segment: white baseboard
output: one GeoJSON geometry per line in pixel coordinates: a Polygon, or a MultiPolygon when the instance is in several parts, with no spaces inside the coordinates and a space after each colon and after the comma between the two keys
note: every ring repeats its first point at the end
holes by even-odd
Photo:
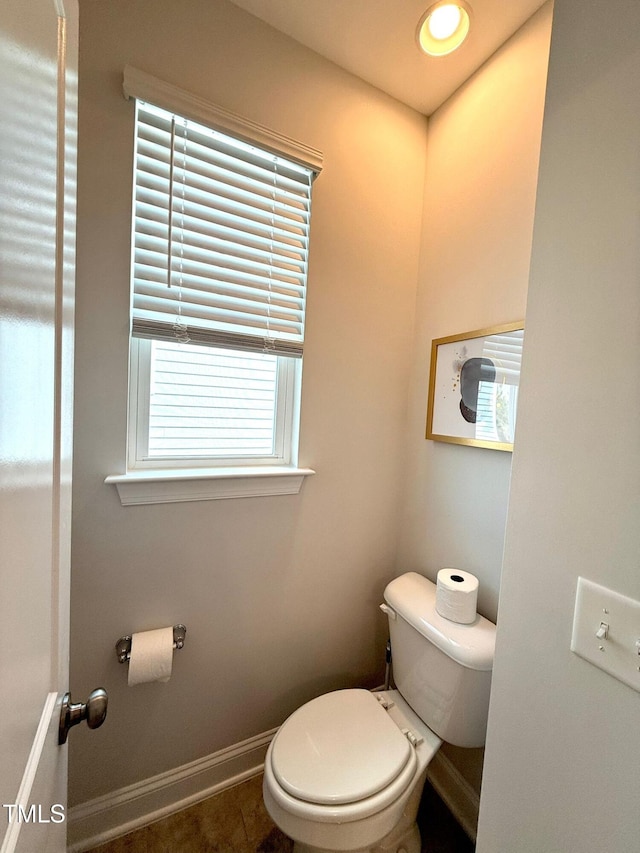
{"type": "MultiPolygon", "coordinates": [[[[210,755],[71,808],[67,815],[68,853],[81,853],[170,815],[257,775],[262,772],[267,749],[277,729],[273,729],[210,755]]],[[[430,763],[427,774],[429,781],[471,839],[475,840],[479,806],[479,795],[440,749],[430,763]]]]}
{"type": "Polygon", "coordinates": [[[455,766],[440,749],[430,763],[427,772],[427,777],[430,783],[458,821],[468,836],[475,842],[479,809],[479,796],[477,792],[461,774],[455,766]]]}
{"type": "Polygon", "coordinates": [[[273,729],[210,755],[71,808],[68,813],[68,853],[80,853],[167,816],[254,776],[262,772],[267,749],[277,729],[273,729]]]}

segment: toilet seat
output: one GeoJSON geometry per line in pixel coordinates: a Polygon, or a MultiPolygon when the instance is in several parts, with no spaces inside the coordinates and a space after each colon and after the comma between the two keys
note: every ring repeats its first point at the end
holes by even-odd
{"type": "Polygon", "coordinates": [[[417,761],[414,747],[371,692],[357,689],[349,689],[326,694],[303,705],[281,726],[270,746],[265,769],[273,796],[283,808],[296,815],[325,822],[358,820],[380,811],[401,796],[414,777],[417,761]]]}

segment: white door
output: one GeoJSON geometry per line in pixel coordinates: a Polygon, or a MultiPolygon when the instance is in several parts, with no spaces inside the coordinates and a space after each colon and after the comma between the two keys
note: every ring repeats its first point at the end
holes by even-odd
{"type": "Polygon", "coordinates": [[[2,0],[0,19],[0,795],[0,851],[30,853],[65,850],[67,747],[57,745],[61,697],[67,688],[70,522],[75,173],[75,93],[77,81],[77,0],[2,0]]]}

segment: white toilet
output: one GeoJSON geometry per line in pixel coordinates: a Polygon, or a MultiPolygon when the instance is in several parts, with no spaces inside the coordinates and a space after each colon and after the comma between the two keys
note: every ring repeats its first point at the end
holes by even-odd
{"type": "Polygon", "coordinates": [[[270,745],[265,762],[263,794],[266,807],[276,825],[295,842],[294,853],[326,853],[333,850],[354,853],[420,853],[420,838],[416,818],[428,764],[443,740],[464,748],[484,745],[495,642],[495,626],[479,615],[472,624],[457,624],[442,617],[435,611],[436,586],[417,573],[407,573],[395,579],[385,588],[383,609],[389,617],[394,679],[397,689],[375,693],[358,689],[339,690],[313,699],[294,712],[281,726],[270,745]]]}

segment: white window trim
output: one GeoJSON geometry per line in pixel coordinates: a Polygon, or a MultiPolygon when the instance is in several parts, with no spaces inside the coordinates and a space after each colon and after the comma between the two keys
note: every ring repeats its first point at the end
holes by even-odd
{"type": "Polygon", "coordinates": [[[123,83],[124,98],[142,100],[185,117],[220,129],[251,143],[255,143],[312,169],[318,175],[322,169],[323,157],[320,151],[229,111],[202,98],[130,66],[124,68],[123,83]]]}
{"type": "Polygon", "coordinates": [[[271,467],[263,466],[259,468],[197,469],[167,470],[136,470],[123,475],[106,476],[105,483],[116,486],[122,506],[267,496],[290,495],[299,493],[305,478],[315,473],[314,469],[291,466],[271,467]]]}
{"type": "MultiPolygon", "coordinates": [[[[207,460],[195,467],[177,467],[176,460],[166,460],[164,469],[154,459],[134,467],[131,460],[126,474],[106,476],[105,483],[115,485],[122,506],[268,496],[291,495],[299,493],[305,478],[316,473],[312,468],[300,468],[293,462],[284,465],[282,459],[274,459],[273,464],[256,464],[250,459],[234,465],[227,464],[214,467],[207,460]]],[[[299,384],[293,375],[301,366],[298,360],[288,359],[288,370],[284,371],[288,387],[277,415],[288,425],[283,437],[284,445],[291,450],[291,459],[297,459],[297,434],[291,434],[292,425],[297,427],[298,419],[296,413],[292,418],[286,408],[299,406],[299,384]]],[[[148,371],[139,370],[138,350],[148,342],[132,339],[132,363],[131,376],[137,379],[130,382],[131,412],[140,411],[135,396],[140,393],[148,395],[148,371]]],[[[134,417],[129,417],[129,451],[135,456],[138,438],[134,417]]]]}
{"type": "MultiPolygon", "coordinates": [[[[107,476],[104,482],[116,486],[122,506],[268,496],[291,495],[299,493],[305,478],[316,473],[312,468],[300,468],[292,461],[288,464],[276,459],[273,464],[252,464],[250,459],[239,465],[223,465],[213,468],[205,461],[202,466],[177,468],[175,460],[167,460],[165,464],[172,467],[161,468],[152,459],[145,466],[134,468],[130,465],[126,474],[107,476]]],[[[137,381],[131,381],[130,390],[132,412],[139,408],[134,396],[139,393],[149,395],[143,384],[148,381],[148,371],[138,371],[137,349],[145,342],[133,339],[132,344],[132,376],[137,376],[137,381]]],[[[287,374],[288,392],[284,396],[286,408],[299,406],[299,383],[292,374],[299,369],[299,361],[290,359],[287,374]]],[[[298,424],[297,414],[291,417],[282,404],[277,417],[283,418],[288,427],[284,439],[285,445],[291,449],[291,460],[297,459],[297,432],[291,436],[290,429],[298,424]]],[[[137,440],[134,418],[129,417],[129,451],[134,454],[137,440]]]]}
{"type": "Polygon", "coordinates": [[[147,339],[130,338],[130,361],[127,471],[145,470],[224,469],[295,466],[297,459],[301,359],[283,358],[278,362],[277,395],[274,454],[270,456],[223,457],[215,461],[210,457],[148,457],[148,448],[150,388],[149,389],[151,341],[147,339]]]}

